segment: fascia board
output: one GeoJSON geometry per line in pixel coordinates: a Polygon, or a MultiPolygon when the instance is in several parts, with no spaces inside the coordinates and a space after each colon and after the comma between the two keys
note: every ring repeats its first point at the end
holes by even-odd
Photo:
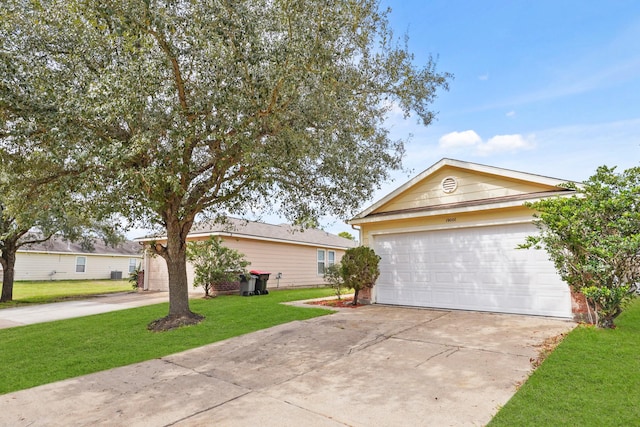
{"type": "MultiPolygon", "coordinates": [[[[447,215],[475,212],[508,208],[520,207],[529,202],[533,202],[543,199],[539,197],[528,199],[495,203],[490,203],[479,205],[457,207],[435,210],[407,212],[402,212],[386,215],[382,215],[351,220],[349,223],[353,225],[367,224],[386,221],[403,220],[418,218],[447,215]]],[[[576,193],[571,192],[571,194],[560,194],[552,197],[568,197],[576,193]]]]}
{"type": "MultiPolygon", "coordinates": [[[[208,232],[189,234],[187,239],[190,239],[213,236],[228,237],[235,237],[239,238],[277,243],[323,248],[343,250],[349,249],[349,247],[309,242],[304,242],[292,240],[280,239],[257,236],[238,233],[218,231],[211,232],[208,232]]],[[[163,237],[135,239],[136,241],[145,242],[165,242],[167,237],[161,236],[163,237]]]]}
{"type": "Polygon", "coordinates": [[[18,249],[17,253],[43,254],[48,255],[66,255],[81,256],[85,256],[98,257],[96,256],[105,257],[115,257],[138,258],[142,258],[142,254],[113,254],[97,253],[75,252],[49,251],[40,250],[36,250],[18,249]]]}

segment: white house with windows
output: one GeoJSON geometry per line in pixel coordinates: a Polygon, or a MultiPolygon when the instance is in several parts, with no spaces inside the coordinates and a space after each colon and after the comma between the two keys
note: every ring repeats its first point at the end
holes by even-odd
{"type": "MultiPolygon", "coordinates": [[[[271,273],[267,288],[288,287],[307,287],[325,284],[324,273],[326,267],[339,261],[346,250],[357,245],[354,241],[317,229],[302,230],[287,224],[276,225],[231,218],[224,224],[201,223],[194,226],[188,237],[188,241],[206,240],[211,236],[219,236],[226,246],[240,251],[251,264],[247,269],[265,271],[271,273]]],[[[144,289],[153,290],[168,290],[168,275],[165,261],[161,258],[146,255],[143,262],[144,278],[144,289]]],[[[135,239],[148,245],[153,242],[164,243],[166,236],[135,239]]],[[[193,268],[188,264],[187,269],[189,284],[193,284],[193,268]]],[[[217,290],[234,291],[233,287],[217,290]]]]}
{"type": "Polygon", "coordinates": [[[30,280],[72,280],[125,278],[137,268],[141,266],[142,260],[142,247],[138,242],[126,241],[116,247],[107,246],[100,240],[95,240],[93,250],[86,250],[80,243],[67,241],[55,236],[49,241],[37,244],[26,245],[19,249],[16,255],[15,280],[19,281],[30,280]]]}

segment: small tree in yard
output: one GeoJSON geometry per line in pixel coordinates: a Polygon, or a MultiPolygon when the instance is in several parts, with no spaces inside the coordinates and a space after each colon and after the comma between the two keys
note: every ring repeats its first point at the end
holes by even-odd
{"type": "Polygon", "coordinates": [[[187,246],[187,258],[194,266],[195,277],[194,278],[194,287],[202,286],[205,291],[205,297],[209,297],[211,288],[217,285],[238,281],[239,274],[246,274],[246,267],[251,263],[246,261],[243,254],[236,250],[224,246],[221,238],[212,235],[209,240],[193,242],[189,242],[187,246]]]}
{"type": "Polygon", "coordinates": [[[613,328],[615,318],[623,311],[625,304],[634,297],[640,281],[640,167],[632,168],[618,175],[614,169],[603,166],[581,186],[566,184],[577,193],[573,197],[548,199],[527,205],[537,211],[537,225],[541,232],[536,236],[529,236],[522,248],[545,248],[554,263],[559,274],[574,290],[585,295],[589,307],[594,309],[597,326],[604,328],[613,328]]]}
{"type": "Polygon", "coordinates": [[[334,291],[338,299],[340,300],[343,292],[344,284],[341,273],[341,264],[334,264],[328,266],[325,270],[324,277],[329,285],[334,291]]]}
{"type": "Polygon", "coordinates": [[[342,258],[340,267],[342,280],[345,287],[355,290],[353,304],[356,305],[358,301],[358,297],[360,290],[373,287],[380,273],[379,268],[379,263],[380,257],[376,255],[373,249],[364,246],[348,249],[342,258]]]}

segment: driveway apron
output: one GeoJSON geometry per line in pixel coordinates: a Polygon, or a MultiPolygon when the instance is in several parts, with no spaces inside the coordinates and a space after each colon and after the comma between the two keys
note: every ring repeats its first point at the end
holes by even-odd
{"type": "Polygon", "coordinates": [[[0,396],[0,426],[86,426],[91,425],[176,426],[403,426],[478,426],[486,424],[531,372],[531,360],[537,357],[539,346],[545,339],[568,331],[576,325],[565,320],[529,316],[377,306],[368,306],[355,309],[345,309],[333,315],[289,323],[162,358],[0,396]]]}

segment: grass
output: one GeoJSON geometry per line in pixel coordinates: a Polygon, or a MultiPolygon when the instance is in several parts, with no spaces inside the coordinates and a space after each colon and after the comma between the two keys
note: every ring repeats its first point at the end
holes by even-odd
{"type": "Polygon", "coordinates": [[[50,281],[22,281],[14,283],[13,296],[13,301],[4,303],[0,303],[0,308],[5,308],[31,304],[39,304],[59,301],[99,294],[128,291],[132,291],[132,284],[127,280],[110,280],[72,280],[50,281]]]}
{"type": "Polygon", "coordinates": [[[304,289],[273,291],[269,295],[256,297],[222,296],[212,299],[196,299],[191,301],[191,311],[205,315],[206,319],[197,325],[160,333],[152,333],[145,328],[148,323],[167,314],[168,303],[154,305],[85,317],[0,330],[0,393],[6,393],[77,376],[165,356],[171,354],[291,321],[311,318],[331,313],[326,309],[294,307],[279,303],[332,295],[333,290],[325,288],[304,289]]]}
{"type": "Polygon", "coordinates": [[[532,375],[514,396],[498,413],[489,425],[490,427],[519,425],[552,426],[623,426],[638,425],[640,418],[640,328],[640,299],[636,299],[616,321],[617,328],[613,330],[604,330],[581,326],[572,331],[532,375]]]}

